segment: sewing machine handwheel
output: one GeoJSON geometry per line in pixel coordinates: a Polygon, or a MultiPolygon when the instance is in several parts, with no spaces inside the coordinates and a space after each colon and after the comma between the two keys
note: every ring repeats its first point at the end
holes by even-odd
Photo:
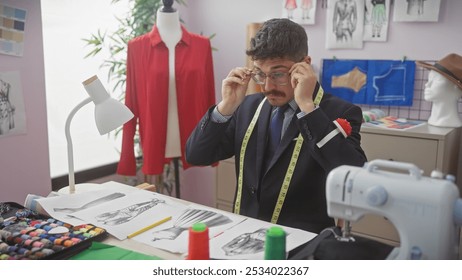
{"type": "Polygon", "coordinates": [[[375,185],[367,189],[366,194],[366,199],[367,203],[371,206],[379,206],[383,205],[387,202],[388,196],[388,194],[386,190],[383,186],[379,185],[375,185]]]}

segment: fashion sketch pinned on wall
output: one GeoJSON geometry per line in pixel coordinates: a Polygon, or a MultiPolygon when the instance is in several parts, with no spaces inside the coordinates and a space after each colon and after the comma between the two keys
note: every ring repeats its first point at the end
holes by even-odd
{"type": "Polygon", "coordinates": [[[295,22],[304,25],[311,25],[315,24],[316,4],[317,0],[282,0],[282,17],[290,19],[295,22]]]}
{"type": "Polygon", "coordinates": [[[363,47],[364,12],[365,0],[328,0],[327,4],[326,43],[326,47],[329,49],[359,49],[363,47]]]}
{"type": "Polygon", "coordinates": [[[365,12],[364,33],[363,37],[364,41],[374,41],[383,42],[387,41],[387,36],[389,23],[390,5],[390,0],[365,0],[365,12]]]}
{"type": "Polygon", "coordinates": [[[16,71],[10,72],[0,72],[0,138],[11,135],[26,133],[26,119],[23,95],[21,84],[20,73],[16,71]]]}
{"type": "Polygon", "coordinates": [[[355,104],[381,105],[394,106],[411,106],[413,98],[415,70],[415,61],[387,60],[338,60],[324,59],[322,69],[322,85],[325,91],[338,96],[355,104]]]}
{"type": "Polygon", "coordinates": [[[441,0],[394,0],[394,8],[393,12],[394,16],[393,21],[396,22],[437,22],[439,17],[440,6],[441,0]]]}

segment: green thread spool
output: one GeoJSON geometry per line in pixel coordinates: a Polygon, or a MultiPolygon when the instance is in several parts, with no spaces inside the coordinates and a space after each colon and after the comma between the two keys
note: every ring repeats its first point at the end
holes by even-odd
{"type": "Polygon", "coordinates": [[[277,226],[273,226],[267,230],[266,235],[264,260],[286,260],[286,233],[282,228],[277,226]]]}

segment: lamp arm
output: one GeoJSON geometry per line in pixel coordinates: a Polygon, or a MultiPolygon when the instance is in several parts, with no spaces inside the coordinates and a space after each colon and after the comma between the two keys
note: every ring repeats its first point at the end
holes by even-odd
{"type": "Polygon", "coordinates": [[[65,132],[67,143],[68,156],[69,182],[69,190],[70,194],[76,193],[75,192],[75,178],[74,169],[73,150],[73,146],[71,137],[70,132],[70,128],[71,122],[74,116],[77,112],[79,110],[84,106],[89,103],[92,102],[92,98],[88,96],[88,98],[84,100],[80,103],[72,110],[67,118],[65,125],[65,132]]]}

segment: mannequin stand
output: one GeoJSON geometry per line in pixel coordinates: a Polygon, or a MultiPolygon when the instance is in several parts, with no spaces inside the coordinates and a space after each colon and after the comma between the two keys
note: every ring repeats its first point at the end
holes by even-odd
{"type": "MultiPolygon", "coordinates": [[[[167,172],[166,176],[164,176],[165,172],[156,176],[155,179],[154,185],[157,186],[157,192],[165,194],[164,192],[164,188],[165,188],[168,195],[171,196],[172,194],[172,184],[170,184],[171,180],[168,180],[169,174],[172,171],[167,172]]],[[[180,198],[180,189],[179,162],[180,158],[178,156],[177,158],[173,158],[173,167],[175,186],[175,196],[176,198],[180,198]]],[[[152,175],[145,175],[144,177],[144,181],[152,183],[152,175]]]]}
{"type": "Polygon", "coordinates": [[[174,158],[173,160],[174,164],[174,168],[175,184],[175,193],[177,198],[180,198],[180,191],[179,174],[179,158],[174,158]]]}

